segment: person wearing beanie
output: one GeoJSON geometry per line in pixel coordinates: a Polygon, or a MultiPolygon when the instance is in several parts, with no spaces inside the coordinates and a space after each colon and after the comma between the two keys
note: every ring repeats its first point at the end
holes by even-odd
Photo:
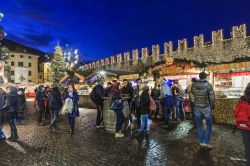
{"type": "Polygon", "coordinates": [[[97,111],[96,124],[96,128],[102,128],[104,127],[103,114],[103,108],[104,104],[103,106],[104,98],[103,100],[104,94],[104,90],[103,86],[104,84],[102,80],[99,80],[97,84],[93,89],[90,95],[91,100],[95,103],[97,111]]]}

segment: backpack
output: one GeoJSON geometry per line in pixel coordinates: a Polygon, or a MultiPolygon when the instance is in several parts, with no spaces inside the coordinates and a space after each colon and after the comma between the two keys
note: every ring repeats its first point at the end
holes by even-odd
{"type": "Polygon", "coordinates": [[[247,130],[250,131],[250,104],[247,103],[249,102],[243,101],[239,102],[235,107],[235,123],[236,127],[243,130],[247,130]]]}
{"type": "Polygon", "coordinates": [[[90,94],[90,98],[92,102],[96,103],[97,101],[96,91],[96,87],[94,87],[90,94]]]}

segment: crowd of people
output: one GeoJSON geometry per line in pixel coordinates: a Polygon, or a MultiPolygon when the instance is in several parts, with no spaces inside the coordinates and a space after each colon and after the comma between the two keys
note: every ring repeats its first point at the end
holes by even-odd
{"type": "MultiPolygon", "coordinates": [[[[105,88],[103,81],[99,80],[97,84],[93,89],[90,95],[91,100],[96,104],[97,111],[96,124],[97,129],[105,127],[103,116],[104,110],[104,97],[111,97],[110,109],[114,111],[116,115],[115,138],[124,137],[124,133],[128,129],[132,129],[137,127],[135,134],[137,136],[145,134],[147,137],[150,133],[150,119],[156,120],[156,122],[163,121],[163,127],[168,128],[170,119],[177,122],[186,120],[186,116],[183,107],[183,103],[185,96],[189,97],[190,104],[193,115],[193,120],[197,128],[198,138],[201,148],[210,150],[212,147],[210,143],[212,131],[212,111],[215,106],[215,97],[212,85],[207,80],[208,75],[204,72],[199,73],[199,79],[193,78],[191,84],[184,90],[180,85],[178,80],[170,80],[163,77],[159,84],[150,89],[147,82],[143,82],[137,79],[137,84],[133,84],[127,80],[123,80],[122,85],[116,80],[108,82],[105,88]],[[124,101],[126,101],[128,106],[128,115],[124,115],[124,101]],[[204,127],[203,121],[206,122],[204,127]]],[[[35,92],[35,97],[34,106],[37,111],[37,120],[39,125],[46,125],[46,113],[50,113],[50,123],[47,129],[51,132],[55,132],[59,129],[57,124],[59,117],[59,112],[67,114],[69,126],[69,133],[73,135],[75,130],[75,118],[79,116],[79,109],[78,104],[79,96],[73,84],[69,84],[66,88],[60,89],[59,85],[54,83],[51,88],[48,86],[39,85],[35,92]]],[[[25,89],[8,86],[5,91],[0,87],[0,139],[6,139],[2,129],[3,121],[7,121],[9,125],[11,136],[7,139],[15,142],[19,138],[17,132],[16,123],[21,122],[24,118],[26,107],[25,89]]],[[[246,89],[244,95],[236,106],[236,112],[235,114],[237,127],[242,129],[243,140],[246,150],[247,161],[249,166],[250,150],[250,101],[250,83],[246,89]]]]}
{"type": "Polygon", "coordinates": [[[46,113],[50,113],[50,119],[51,119],[48,130],[55,133],[59,129],[57,125],[57,123],[59,119],[59,114],[61,110],[63,107],[63,103],[70,101],[72,106],[71,105],[70,110],[68,110],[68,106],[63,112],[67,114],[69,125],[69,129],[70,127],[69,133],[73,135],[75,130],[75,118],[79,116],[79,110],[78,103],[79,97],[77,91],[74,86],[74,84],[69,84],[67,87],[60,91],[59,89],[59,85],[57,84],[53,84],[51,88],[49,86],[45,87],[42,85],[38,86],[36,90],[36,95],[34,103],[34,107],[36,107],[38,114],[38,124],[43,125],[41,126],[46,125],[45,118],[46,120],[46,113]]]}
{"type": "Polygon", "coordinates": [[[117,117],[115,137],[123,137],[122,126],[130,128],[135,126],[133,120],[135,116],[137,119],[138,133],[148,135],[150,132],[150,118],[157,120],[161,118],[164,122],[163,127],[168,128],[169,124],[169,120],[180,121],[187,120],[183,106],[184,97],[188,94],[191,99],[191,108],[200,113],[193,116],[197,123],[200,143],[202,147],[211,148],[209,144],[211,132],[212,121],[211,111],[214,106],[214,93],[212,87],[206,79],[206,73],[202,72],[200,75],[200,79],[193,79],[192,89],[190,85],[185,91],[181,86],[177,80],[171,80],[164,78],[162,78],[159,84],[155,85],[153,89],[149,88],[146,82],[142,82],[141,80],[137,80],[137,84],[133,85],[127,80],[123,80],[122,85],[116,80],[107,83],[107,87],[104,87],[104,83],[100,80],[96,86],[93,89],[90,96],[92,101],[96,104],[97,110],[96,127],[99,128],[104,127],[103,114],[103,104],[104,100],[103,97],[112,97],[111,105],[118,105],[120,100],[121,107],[114,108],[110,107],[115,111],[117,117]],[[122,111],[122,100],[126,98],[129,108],[129,121],[128,126],[122,123],[126,121],[122,111]],[[201,124],[202,116],[207,120],[206,139],[202,134],[201,124]],[[151,109],[151,105],[155,105],[155,109],[151,109]],[[162,117],[159,113],[160,109],[162,112],[162,117]]]}

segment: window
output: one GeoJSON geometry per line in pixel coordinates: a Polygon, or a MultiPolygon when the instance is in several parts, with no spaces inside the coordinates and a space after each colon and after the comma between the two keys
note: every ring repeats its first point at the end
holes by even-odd
{"type": "Polygon", "coordinates": [[[15,64],[12,60],[11,65],[11,66],[15,66],[15,64]]]}
{"type": "Polygon", "coordinates": [[[44,76],[40,75],[40,79],[44,78],[42,77],[44,76]]]}
{"type": "Polygon", "coordinates": [[[31,56],[29,56],[29,59],[31,59],[31,56]]]}
{"type": "Polygon", "coordinates": [[[11,75],[14,75],[14,70],[12,70],[11,73],[11,75]]]}
{"type": "Polygon", "coordinates": [[[23,58],[25,56],[21,55],[20,54],[20,58],[23,58]]]}
{"type": "Polygon", "coordinates": [[[30,62],[29,65],[30,68],[32,66],[30,62]]]}
{"type": "Polygon", "coordinates": [[[11,55],[11,57],[14,57],[14,55],[11,55]]]}
{"type": "Polygon", "coordinates": [[[21,67],[23,66],[23,62],[18,62],[18,66],[21,67]]]}
{"type": "Polygon", "coordinates": [[[29,70],[29,76],[33,75],[32,74],[31,70],[30,72],[29,70]]]}

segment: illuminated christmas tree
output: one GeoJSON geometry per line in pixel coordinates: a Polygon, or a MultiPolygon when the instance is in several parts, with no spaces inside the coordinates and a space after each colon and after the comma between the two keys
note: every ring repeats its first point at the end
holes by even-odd
{"type": "Polygon", "coordinates": [[[55,47],[55,51],[52,59],[51,66],[52,73],[51,74],[50,80],[53,82],[57,82],[57,83],[62,79],[65,74],[66,70],[65,60],[63,55],[61,47],[60,48],[59,44],[55,47]]]}

